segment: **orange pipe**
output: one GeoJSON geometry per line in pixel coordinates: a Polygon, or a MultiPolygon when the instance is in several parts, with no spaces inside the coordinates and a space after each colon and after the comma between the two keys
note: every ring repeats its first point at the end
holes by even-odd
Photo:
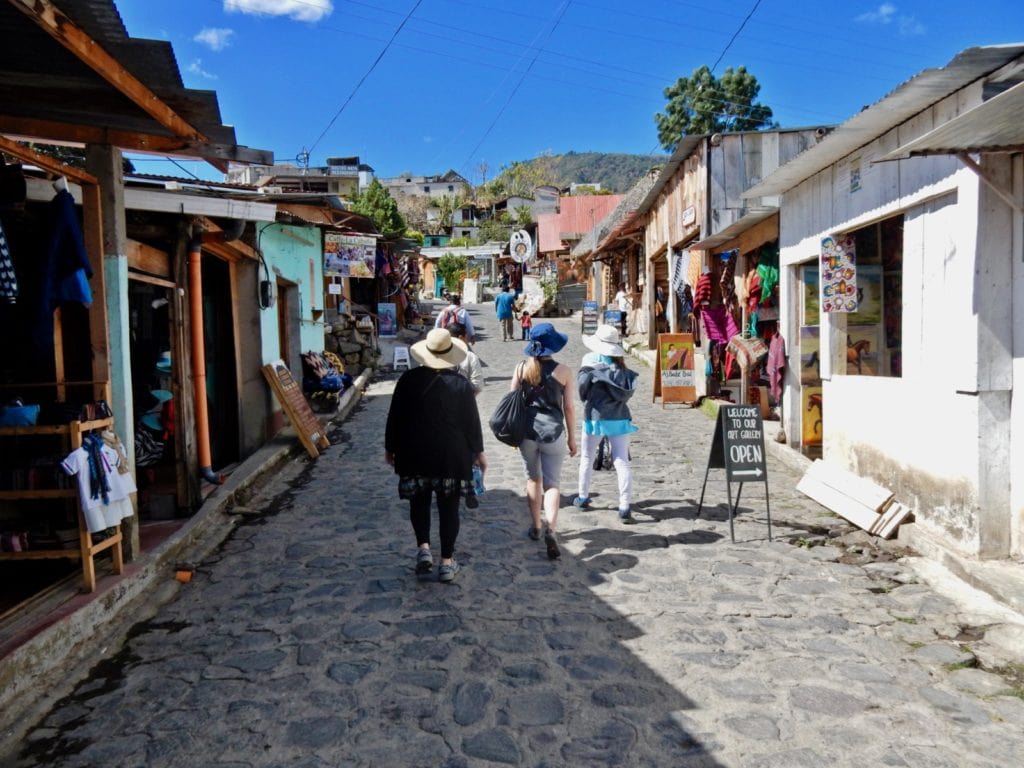
{"type": "Polygon", "coordinates": [[[224,480],[212,472],[208,402],[206,387],[206,369],[202,296],[201,251],[201,238],[195,237],[190,241],[188,259],[190,303],[192,330],[192,358],[197,444],[201,476],[208,481],[219,484],[224,480]]]}

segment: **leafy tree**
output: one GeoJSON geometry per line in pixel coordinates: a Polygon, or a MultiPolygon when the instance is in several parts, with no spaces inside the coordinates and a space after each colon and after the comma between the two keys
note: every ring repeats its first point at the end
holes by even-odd
{"type": "Polygon", "coordinates": [[[466,273],[468,262],[467,257],[462,255],[456,255],[448,251],[439,258],[436,268],[446,287],[453,292],[461,292],[461,288],[462,280],[466,273]]]}
{"type": "Polygon", "coordinates": [[[496,219],[488,219],[481,223],[478,232],[478,239],[482,242],[496,241],[501,242],[509,240],[511,233],[511,226],[496,219]]]}
{"type": "Polygon", "coordinates": [[[438,213],[437,221],[432,222],[432,227],[437,230],[430,234],[439,234],[450,230],[453,224],[454,215],[455,211],[460,209],[464,204],[464,198],[460,195],[443,195],[443,196],[432,198],[429,203],[430,207],[436,209],[438,213]]]}
{"type": "Polygon", "coordinates": [[[513,222],[517,228],[523,228],[529,226],[533,221],[532,216],[532,212],[529,206],[523,205],[515,208],[515,216],[513,222]]]}
{"type": "Polygon", "coordinates": [[[395,198],[398,209],[407,227],[431,234],[438,234],[431,230],[433,225],[428,214],[430,199],[419,195],[400,194],[395,198]]]}
{"type": "Polygon", "coordinates": [[[374,178],[363,193],[356,195],[353,206],[353,210],[369,217],[373,222],[379,232],[387,236],[401,235],[406,228],[406,224],[399,210],[396,201],[378,179],[374,178]]]}
{"type": "Polygon", "coordinates": [[[755,101],[761,88],[756,78],[742,66],[735,70],[727,68],[721,78],[716,78],[705,64],[694,71],[689,78],[682,77],[662,92],[668,101],[664,114],[658,112],[655,116],[660,144],[668,151],[672,151],[683,136],[695,134],[768,129],[778,125],[772,121],[772,109],[755,101]]]}

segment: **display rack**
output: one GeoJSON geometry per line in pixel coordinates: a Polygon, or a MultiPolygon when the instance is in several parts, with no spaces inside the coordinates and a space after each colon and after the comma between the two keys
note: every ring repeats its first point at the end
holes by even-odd
{"type": "MultiPolygon", "coordinates": [[[[0,552],[0,561],[67,558],[82,560],[83,586],[86,592],[95,592],[96,583],[95,557],[106,550],[111,550],[113,574],[123,573],[122,533],[120,525],[115,526],[111,535],[95,543],[86,526],[77,487],[55,489],[0,490],[0,500],[21,501],[65,499],[74,504],[77,511],[79,530],[79,549],[30,549],[18,552],[0,552]]],[[[62,438],[63,447],[68,453],[82,447],[84,433],[113,426],[113,419],[109,417],[90,421],[73,421],[67,424],[7,427],[0,427],[0,439],[21,436],[51,436],[62,438]]]]}

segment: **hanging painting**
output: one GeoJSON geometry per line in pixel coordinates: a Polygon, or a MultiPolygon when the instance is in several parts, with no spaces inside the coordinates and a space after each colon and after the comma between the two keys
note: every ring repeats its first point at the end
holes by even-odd
{"type": "Polygon", "coordinates": [[[858,302],[855,239],[851,236],[824,237],[821,242],[821,310],[825,312],[857,312],[858,302]]]}
{"type": "Polygon", "coordinates": [[[324,274],[355,278],[372,278],[374,274],[376,247],[374,238],[345,235],[334,233],[324,233],[324,274]]]}

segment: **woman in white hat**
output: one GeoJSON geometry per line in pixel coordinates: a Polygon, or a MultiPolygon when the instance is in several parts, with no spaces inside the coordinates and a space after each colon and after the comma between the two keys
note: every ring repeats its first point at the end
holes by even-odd
{"type": "Polygon", "coordinates": [[[467,354],[467,346],[444,329],[435,328],[409,350],[419,365],[405,372],[396,384],[387,419],[385,437],[385,460],[399,476],[399,495],[410,502],[410,518],[417,542],[416,571],[418,578],[429,578],[433,570],[433,559],[430,548],[431,500],[436,495],[439,520],[441,558],[438,579],[443,582],[451,582],[460,568],[453,555],[459,530],[459,505],[463,485],[472,478],[472,467],[475,462],[485,471],[487,466],[480,421],[472,386],[456,369],[467,354]]]}
{"type": "Polygon", "coordinates": [[[635,392],[638,374],[626,367],[619,329],[607,324],[598,326],[594,335],[583,337],[583,344],[593,351],[585,356],[577,378],[578,393],[584,405],[578,492],[572,503],[578,508],[587,509],[591,503],[589,492],[596,449],[604,437],[608,438],[618,482],[618,516],[624,522],[632,522],[631,507],[632,488],[629,452],[629,435],[638,430],[632,422],[627,402],[635,392]]]}

